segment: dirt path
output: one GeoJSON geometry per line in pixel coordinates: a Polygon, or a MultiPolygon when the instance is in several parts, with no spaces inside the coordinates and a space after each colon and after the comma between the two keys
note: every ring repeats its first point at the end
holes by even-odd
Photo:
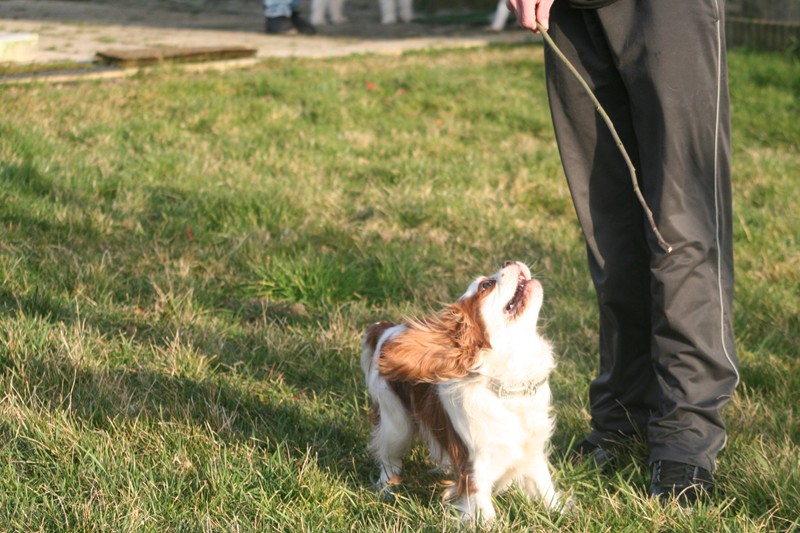
{"type": "Polygon", "coordinates": [[[359,53],[399,53],[406,50],[441,47],[481,46],[491,42],[522,42],[534,39],[533,35],[511,29],[501,34],[487,32],[482,26],[462,24],[412,24],[389,26],[379,24],[378,0],[349,0],[344,9],[350,21],[345,25],[320,27],[317,36],[270,36],[263,33],[263,17],[259,0],[238,0],[216,1],[208,6],[209,0],[139,0],[135,2],[115,0],[77,1],[28,0],[0,0],[0,33],[34,32],[40,37],[35,62],[68,61],[90,62],[98,50],[113,50],[168,46],[248,46],[258,50],[258,57],[308,56],[313,57],[338,56],[359,53]]]}

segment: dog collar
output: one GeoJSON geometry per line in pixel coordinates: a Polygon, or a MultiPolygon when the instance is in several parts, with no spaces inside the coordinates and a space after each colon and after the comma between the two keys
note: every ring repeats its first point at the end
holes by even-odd
{"type": "Polygon", "coordinates": [[[507,398],[518,397],[533,396],[538,392],[539,388],[547,382],[547,378],[537,381],[533,381],[513,383],[508,383],[494,379],[490,379],[488,385],[489,389],[493,391],[499,398],[507,398]]]}

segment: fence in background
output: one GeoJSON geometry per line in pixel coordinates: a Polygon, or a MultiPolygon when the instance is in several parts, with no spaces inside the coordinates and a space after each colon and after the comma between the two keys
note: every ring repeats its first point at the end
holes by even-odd
{"type": "Polygon", "coordinates": [[[781,51],[794,50],[800,50],[800,23],[753,19],[728,16],[726,20],[726,39],[729,47],[743,46],[747,47],[781,51]]]}

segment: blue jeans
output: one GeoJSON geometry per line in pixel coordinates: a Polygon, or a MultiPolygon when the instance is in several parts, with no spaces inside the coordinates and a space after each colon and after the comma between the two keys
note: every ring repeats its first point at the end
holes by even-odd
{"type": "Polygon", "coordinates": [[[267,18],[271,18],[283,16],[290,16],[293,11],[297,11],[299,8],[300,0],[262,0],[264,7],[264,16],[267,18]]]}

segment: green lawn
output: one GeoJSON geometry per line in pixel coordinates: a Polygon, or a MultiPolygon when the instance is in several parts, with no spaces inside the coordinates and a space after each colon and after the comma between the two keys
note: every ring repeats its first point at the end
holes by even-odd
{"type": "Polygon", "coordinates": [[[719,460],[719,480],[726,499],[689,515],[648,501],[644,450],[633,450],[633,463],[611,478],[592,468],[564,465],[558,454],[587,430],[587,389],[596,365],[596,310],[582,243],[554,143],[544,88],[541,46],[531,46],[326,60],[269,60],[243,71],[194,75],[164,67],[127,80],[54,85],[0,86],[0,531],[442,531],[458,527],[440,504],[438,482],[418,448],[409,460],[407,482],[393,505],[380,502],[370,488],[377,473],[365,449],[369,433],[358,353],[359,333],[372,321],[422,315],[459,295],[476,274],[494,271],[504,259],[523,259],[545,286],[544,332],[556,345],[560,364],[553,378],[557,430],[553,443],[557,483],[576,498],[575,513],[562,517],[547,514],[514,491],[498,498],[499,530],[630,531],[780,531],[800,528],[800,241],[800,61],[778,55],[733,52],[730,57],[733,110],[737,285],[735,317],[743,383],[727,411],[731,441],[719,460]]]}

